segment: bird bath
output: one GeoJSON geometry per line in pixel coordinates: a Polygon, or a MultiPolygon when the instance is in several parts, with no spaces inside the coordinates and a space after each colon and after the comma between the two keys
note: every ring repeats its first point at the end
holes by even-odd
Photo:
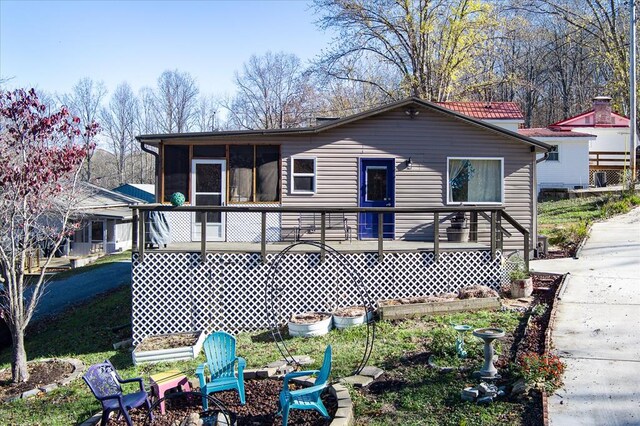
{"type": "Polygon", "coordinates": [[[472,329],[472,327],[468,325],[459,325],[453,324],[453,329],[459,333],[456,339],[455,345],[457,354],[459,358],[466,358],[467,353],[464,349],[464,336],[466,332],[472,329]]]}
{"type": "Polygon", "coordinates": [[[487,380],[500,378],[500,375],[497,374],[498,372],[493,363],[494,351],[492,344],[493,340],[505,337],[505,331],[498,328],[481,328],[473,331],[473,335],[483,340],[484,342],[484,364],[481,370],[477,374],[483,379],[487,380]]]}

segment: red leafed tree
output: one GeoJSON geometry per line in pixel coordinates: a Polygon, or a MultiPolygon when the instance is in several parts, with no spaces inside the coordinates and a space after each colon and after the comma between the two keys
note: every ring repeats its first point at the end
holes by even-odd
{"type": "Polygon", "coordinates": [[[1,313],[12,334],[12,377],[14,382],[24,382],[29,378],[24,340],[25,329],[31,319],[44,288],[46,270],[60,244],[77,228],[72,219],[78,196],[77,183],[82,164],[93,145],[76,144],[76,139],[84,135],[95,136],[99,125],[92,123],[84,129],[80,129],[79,119],[72,116],[64,106],[58,112],[49,113],[34,91],[20,89],[10,92],[0,92],[0,274],[4,287],[1,306],[1,313]],[[26,281],[25,270],[28,257],[45,244],[49,249],[43,260],[39,275],[28,283],[31,288],[29,295],[25,294],[26,281]]]}

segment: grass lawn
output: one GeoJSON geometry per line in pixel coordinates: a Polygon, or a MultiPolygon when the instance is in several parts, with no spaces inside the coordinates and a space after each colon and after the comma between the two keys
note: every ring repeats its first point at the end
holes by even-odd
{"type": "MultiPolygon", "coordinates": [[[[449,322],[466,323],[475,327],[494,326],[514,330],[522,319],[521,314],[505,311],[454,315],[450,317],[378,323],[376,340],[370,364],[384,368],[395,386],[363,393],[352,391],[359,424],[481,425],[506,424],[523,424],[524,405],[507,402],[497,402],[488,407],[461,402],[458,394],[466,383],[473,383],[468,373],[456,373],[442,374],[426,366],[425,352],[441,353],[438,361],[443,364],[458,363],[453,347],[455,336],[449,322]]],[[[129,289],[122,289],[68,313],[57,320],[35,326],[27,335],[26,344],[29,359],[49,357],[77,357],[87,365],[109,358],[124,377],[143,376],[147,381],[150,374],[170,368],[179,368],[194,380],[194,370],[203,358],[190,362],[133,366],[130,353],[113,350],[111,344],[119,338],[110,330],[127,322],[131,313],[129,289]]],[[[81,379],[40,397],[0,404],[0,424],[23,425],[63,425],[76,424],[83,421],[99,410],[99,405],[81,379]]],[[[332,344],[334,349],[333,379],[348,375],[360,359],[365,327],[344,331],[332,331],[329,335],[319,338],[307,339],[295,338],[286,341],[293,354],[310,354],[315,360],[318,368],[326,344],[332,344]]],[[[259,367],[280,357],[268,332],[238,335],[238,353],[247,359],[249,368],[259,367]]],[[[471,363],[474,368],[480,367],[481,345],[477,339],[468,336],[467,351],[475,356],[471,363]]],[[[9,367],[10,351],[5,349],[0,355],[0,368],[9,367]]]]}
{"type": "Polygon", "coordinates": [[[614,215],[628,212],[632,208],[640,204],[640,196],[627,193],[620,195],[613,195],[602,197],[594,197],[542,202],[538,204],[538,233],[550,237],[550,243],[565,248],[574,248],[586,236],[588,227],[592,222],[605,219],[614,215]]]}

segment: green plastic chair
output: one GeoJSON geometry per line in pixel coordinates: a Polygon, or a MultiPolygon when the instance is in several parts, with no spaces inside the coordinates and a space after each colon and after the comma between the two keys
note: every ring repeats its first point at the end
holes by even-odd
{"type": "Polygon", "coordinates": [[[207,396],[211,393],[227,390],[237,390],[241,404],[245,405],[245,395],[243,371],[246,365],[246,359],[236,356],[236,338],[225,332],[219,331],[211,334],[204,340],[204,348],[207,362],[200,365],[196,370],[196,375],[199,380],[201,392],[203,395],[203,409],[208,411],[208,405],[207,396]],[[207,379],[205,375],[205,367],[208,367],[210,375],[207,379]],[[237,376],[236,373],[236,362],[237,364],[237,376]]]}
{"type": "Polygon", "coordinates": [[[315,410],[320,412],[324,418],[330,418],[327,410],[321,400],[321,395],[328,385],[328,379],[330,374],[332,357],[332,349],[330,345],[325,350],[323,365],[320,370],[313,370],[294,372],[286,374],[284,378],[283,390],[280,392],[279,401],[279,410],[278,414],[282,415],[283,426],[287,426],[289,413],[289,409],[315,410]],[[288,382],[293,378],[303,376],[308,376],[317,374],[314,386],[292,391],[289,390],[288,382]]]}

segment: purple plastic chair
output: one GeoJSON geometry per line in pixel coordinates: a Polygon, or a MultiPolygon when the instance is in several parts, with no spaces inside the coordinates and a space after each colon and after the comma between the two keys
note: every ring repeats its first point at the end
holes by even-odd
{"type": "MultiPolygon", "coordinates": [[[[117,410],[124,416],[126,421],[129,426],[133,426],[128,410],[146,405],[148,411],[150,412],[151,407],[147,392],[145,390],[142,378],[136,378],[124,380],[118,374],[110,361],[106,360],[103,363],[95,364],[89,367],[83,379],[89,387],[96,398],[102,405],[103,411],[101,421],[102,426],[107,425],[110,412],[117,410]],[[140,391],[128,394],[123,394],[121,386],[122,383],[132,383],[137,381],[140,386],[140,391]]],[[[153,419],[152,413],[150,418],[153,419]]]]}

